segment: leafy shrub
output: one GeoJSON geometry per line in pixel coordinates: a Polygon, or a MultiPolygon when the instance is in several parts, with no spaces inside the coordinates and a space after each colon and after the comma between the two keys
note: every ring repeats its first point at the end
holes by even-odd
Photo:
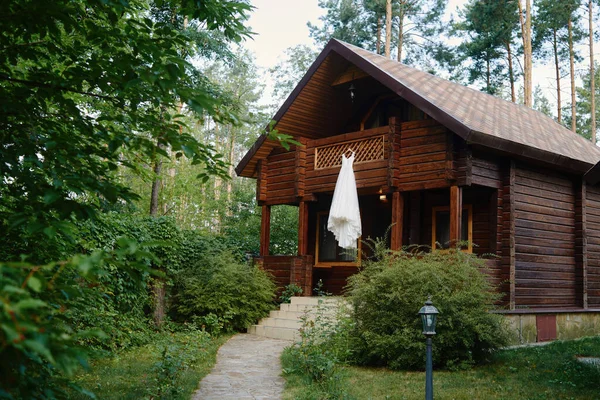
{"type": "Polygon", "coordinates": [[[356,361],[363,364],[385,366],[395,369],[421,369],[425,364],[425,345],[420,318],[417,314],[429,294],[440,313],[434,339],[433,355],[434,365],[450,368],[464,367],[485,359],[493,350],[507,343],[508,335],[501,316],[491,313],[498,298],[484,273],[485,261],[465,252],[451,250],[446,252],[435,251],[428,253],[380,252],[378,261],[367,262],[363,270],[350,278],[349,288],[356,325],[355,332],[356,361]]]}
{"type": "Polygon", "coordinates": [[[163,339],[158,345],[162,347],[160,359],[153,366],[147,388],[148,395],[152,399],[170,399],[183,397],[185,386],[182,381],[187,370],[195,368],[200,363],[205,362],[206,350],[211,344],[211,335],[206,332],[197,330],[188,326],[184,326],[183,331],[188,333],[163,339]],[[205,349],[199,352],[198,349],[205,349]]]}
{"type": "Polygon", "coordinates": [[[263,269],[239,263],[230,252],[221,252],[216,254],[207,254],[190,266],[180,271],[176,280],[175,310],[179,319],[206,318],[212,314],[217,316],[225,332],[243,330],[261,318],[267,315],[274,305],[275,285],[269,275],[263,269]]]}
{"type": "Polygon", "coordinates": [[[305,313],[302,318],[302,326],[300,330],[301,341],[286,349],[284,356],[285,367],[284,374],[296,374],[304,377],[318,387],[320,391],[318,398],[345,398],[345,393],[343,389],[343,377],[340,371],[340,365],[348,360],[351,354],[350,349],[349,334],[352,330],[352,323],[345,305],[334,308],[323,300],[311,314],[305,313]]]}
{"type": "Polygon", "coordinates": [[[282,303],[288,304],[291,302],[291,298],[298,295],[301,295],[303,291],[301,287],[293,283],[290,284],[285,286],[285,287],[282,293],[279,298],[279,302],[282,303]]]}

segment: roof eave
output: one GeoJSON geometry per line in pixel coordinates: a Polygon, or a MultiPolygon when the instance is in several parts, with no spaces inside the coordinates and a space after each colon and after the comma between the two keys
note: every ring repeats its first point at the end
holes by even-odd
{"type": "Polygon", "coordinates": [[[527,159],[554,165],[559,166],[572,173],[584,173],[590,169],[591,164],[583,161],[574,159],[536,148],[500,138],[491,136],[482,132],[472,131],[469,137],[468,143],[475,144],[513,155],[523,159],[527,159]]]}
{"type": "Polygon", "coordinates": [[[265,133],[261,134],[258,139],[238,164],[235,169],[237,175],[250,177],[253,175],[253,171],[245,171],[247,165],[268,137],[268,134],[271,130],[276,129],[276,125],[292,104],[305,86],[322,63],[327,57],[333,49],[334,45],[338,43],[336,39],[331,39],[310,67],[306,73],[273,117],[271,121],[275,121],[275,124],[271,123],[265,127],[265,133]]]}

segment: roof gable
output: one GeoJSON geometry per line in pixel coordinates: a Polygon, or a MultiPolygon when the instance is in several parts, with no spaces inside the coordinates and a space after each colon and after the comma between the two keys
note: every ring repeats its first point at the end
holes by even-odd
{"type": "MultiPolygon", "coordinates": [[[[327,45],[301,81],[274,117],[277,122],[276,128],[285,128],[286,113],[292,110],[294,103],[310,92],[307,88],[315,73],[330,56],[343,58],[374,78],[398,95],[406,99],[470,143],[481,145],[522,157],[557,165],[573,171],[586,171],[600,160],[600,148],[555,122],[552,118],[530,108],[515,104],[418,70],[352,45],[333,39],[327,45]]],[[[242,176],[253,176],[255,156],[263,146],[274,148],[278,143],[269,140],[264,133],[238,165],[236,172],[242,176]]],[[[315,82],[330,85],[331,78],[314,76],[315,82]]],[[[261,153],[260,158],[266,157],[266,147],[261,153]]]]}

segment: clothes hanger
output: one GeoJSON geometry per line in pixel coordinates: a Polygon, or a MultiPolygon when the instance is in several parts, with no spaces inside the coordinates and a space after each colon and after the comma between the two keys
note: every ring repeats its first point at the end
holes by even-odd
{"type": "Polygon", "coordinates": [[[353,155],[355,155],[355,151],[351,148],[348,148],[343,154],[345,157],[348,152],[349,152],[353,155]]]}

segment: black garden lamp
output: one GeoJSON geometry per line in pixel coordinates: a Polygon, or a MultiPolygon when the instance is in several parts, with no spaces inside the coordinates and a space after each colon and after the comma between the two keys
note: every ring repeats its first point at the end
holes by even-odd
{"type": "Polygon", "coordinates": [[[436,307],[434,307],[430,297],[429,298],[420,310],[418,314],[422,317],[423,333],[426,337],[426,387],[425,400],[433,400],[433,388],[432,365],[432,336],[436,334],[435,329],[437,317],[439,313],[436,307]]]}

